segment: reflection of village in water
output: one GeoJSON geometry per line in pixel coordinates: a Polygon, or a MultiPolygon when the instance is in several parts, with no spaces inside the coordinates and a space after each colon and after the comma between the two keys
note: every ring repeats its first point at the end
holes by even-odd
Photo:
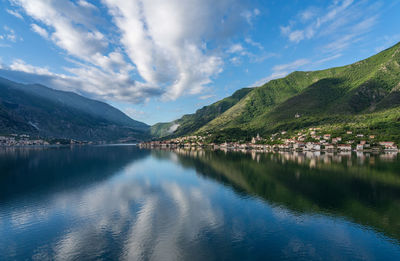
{"type": "Polygon", "coordinates": [[[152,149],[152,156],[168,158],[185,166],[195,168],[199,175],[212,179],[231,187],[241,195],[258,197],[275,206],[283,207],[298,214],[303,213],[318,215],[336,216],[383,233],[387,236],[400,240],[400,222],[398,209],[400,196],[400,162],[397,153],[338,152],[331,153],[318,151],[314,152],[270,152],[251,150],[237,150],[223,149],[213,150],[197,148],[152,149]]]}
{"type": "MultiPolygon", "coordinates": [[[[165,235],[164,241],[169,245],[172,237],[177,239],[176,230],[185,237],[175,243],[193,242],[193,238],[202,244],[209,241],[209,227],[213,228],[218,238],[224,238],[236,235],[238,219],[247,235],[243,238],[243,246],[248,246],[253,239],[264,246],[271,245],[271,251],[283,248],[272,244],[283,231],[288,233],[288,239],[304,235],[305,239],[314,231],[322,232],[325,237],[318,237],[313,244],[324,243],[336,233],[340,238],[332,245],[341,244],[343,232],[354,235],[350,241],[358,246],[370,237],[375,240],[371,251],[390,251],[382,247],[380,240],[400,245],[400,162],[397,153],[335,152],[311,151],[293,152],[255,150],[191,148],[172,148],[141,149],[137,146],[105,145],[98,146],[73,146],[10,147],[0,148],[0,168],[4,172],[0,184],[0,197],[2,202],[23,202],[17,210],[21,213],[40,213],[44,206],[52,211],[47,217],[57,219],[64,212],[72,227],[66,233],[55,231],[63,236],[51,238],[62,246],[72,234],[82,236],[73,253],[102,253],[98,248],[91,248],[90,239],[106,238],[114,232],[118,237],[115,242],[123,242],[122,237],[133,238],[134,242],[145,242],[144,249],[162,248],[156,243],[160,234],[165,235]],[[28,201],[38,201],[37,205],[27,208],[23,205],[28,201]],[[143,228],[150,237],[146,240],[140,236],[143,228]],[[209,213],[215,213],[220,219],[210,218],[209,213]],[[258,216],[261,210],[272,214],[258,216]],[[268,234],[268,241],[263,241],[268,234]],[[119,229],[114,230],[116,223],[119,229]],[[145,225],[140,221],[148,221],[145,225]]],[[[27,234],[34,230],[41,235],[44,231],[41,226],[32,227],[23,223],[20,227],[27,228],[27,234]]],[[[220,241],[212,241],[210,251],[214,253],[225,247],[220,241]]],[[[105,248],[116,251],[106,240],[105,248]]],[[[136,254],[138,249],[132,248],[131,254],[136,254]]],[[[31,241],[32,246],[36,247],[36,241],[31,241]]],[[[260,246],[261,251],[270,251],[260,246]]],[[[48,224],[55,224],[49,219],[48,224]]],[[[7,215],[13,217],[19,214],[7,215]]],[[[189,248],[188,253],[194,252],[189,248]]]]}
{"type": "MultiPolygon", "coordinates": [[[[221,151],[226,154],[229,152],[251,155],[251,159],[259,163],[264,154],[272,160],[280,161],[280,163],[291,162],[303,165],[307,165],[311,168],[315,167],[319,164],[346,163],[348,167],[356,164],[361,165],[367,164],[370,165],[374,165],[377,159],[386,162],[393,162],[398,160],[398,152],[368,153],[357,151],[331,152],[311,151],[299,152],[293,151],[289,152],[285,151],[274,151],[256,150],[236,149],[220,148],[211,151],[221,151]]],[[[189,156],[196,158],[205,156],[207,149],[199,148],[158,148],[161,150],[171,151],[180,155],[189,156]]]]}

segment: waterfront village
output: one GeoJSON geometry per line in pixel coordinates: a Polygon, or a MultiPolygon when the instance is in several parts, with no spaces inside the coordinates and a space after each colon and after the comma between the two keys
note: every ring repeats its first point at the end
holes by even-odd
{"type": "Polygon", "coordinates": [[[394,141],[380,141],[376,135],[366,135],[349,131],[340,135],[334,135],[327,133],[321,133],[321,128],[308,128],[310,129],[298,131],[292,135],[285,131],[280,132],[264,138],[259,135],[252,137],[251,141],[247,142],[242,141],[238,142],[226,142],[218,144],[211,142],[207,142],[207,136],[197,136],[197,135],[182,137],[161,141],[154,141],[141,143],[139,147],[146,148],[206,148],[228,150],[246,150],[269,151],[295,151],[299,152],[304,151],[346,152],[356,151],[363,152],[398,152],[398,148],[394,141]]]}
{"type": "MultiPolygon", "coordinates": [[[[311,128],[307,130],[302,130],[292,134],[292,135],[285,131],[273,134],[267,137],[262,137],[258,134],[248,142],[243,141],[218,143],[210,142],[208,138],[212,135],[203,136],[195,135],[175,138],[161,141],[153,141],[140,143],[139,146],[145,148],[203,148],[235,150],[279,151],[311,151],[344,152],[356,151],[369,152],[399,152],[398,148],[394,141],[382,141],[375,135],[366,135],[349,131],[340,135],[333,135],[328,133],[324,133],[318,128],[311,128]]],[[[84,144],[92,144],[92,142],[88,142],[66,139],[47,139],[31,137],[26,134],[12,134],[8,135],[0,136],[0,146],[34,146],[57,145],[84,144]]]]}
{"type": "Polygon", "coordinates": [[[79,144],[88,144],[88,142],[79,141],[70,139],[46,139],[35,137],[31,137],[30,135],[26,134],[10,134],[12,135],[8,135],[0,136],[0,146],[4,146],[8,147],[15,146],[36,146],[57,145],[79,144]]]}

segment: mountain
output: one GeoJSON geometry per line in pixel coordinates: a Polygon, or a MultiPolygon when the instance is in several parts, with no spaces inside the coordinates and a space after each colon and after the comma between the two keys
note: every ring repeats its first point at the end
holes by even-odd
{"type": "Polygon", "coordinates": [[[56,90],[38,84],[28,85],[16,83],[0,77],[0,134],[9,134],[14,133],[36,135],[41,137],[75,139],[79,140],[96,141],[113,141],[125,139],[134,140],[140,140],[148,137],[149,126],[145,124],[132,119],[117,109],[103,102],[89,99],[74,93],[56,90]]]}
{"type": "MultiPolygon", "coordinates": [[[[229,138],[243,138],[259,133],[265,135],[280,131],[290,131],[313,126],[339,132],[348,129],[374,133],[389,138],[399,139],[400,129],[400,42],[394,46],[362,61],[346,66],[311,72],[294,72],[284,78],[270,81],[262,86],[251,89],[250,91],[228,109],[196,130],[184,133],[185,134],[195,133],[202,134],[210,133],[229,138]]],[[[180,132],[179,126],[173,134],[180,132]]]]}
{"type": "Polygon", "coordinates": [[[244,88],[237,91],[229,97],[223,99],[208,106],[204,106],[204,107],[198,110],[193,114],[185,115],[181,118],[172,122],[164,123],[157,123],[151,127],[151,134],[155,137],[161,138],[171,136],[180,136],[188,134],[193,132],[197,130],[226,111],[233,106],[238,102],[252,90],[251,88],[244,88]]]}

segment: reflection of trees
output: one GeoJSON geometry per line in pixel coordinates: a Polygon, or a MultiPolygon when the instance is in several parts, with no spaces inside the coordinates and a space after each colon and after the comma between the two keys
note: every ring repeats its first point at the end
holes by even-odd
{"type": "Polygon", "coordinates": [[[0,197],[1,201],[15,197],[23,197],[30,193],[41,194],[82,185],[101,180],[111,175],[128,164],[134,161],[149,155],[149,151],[139,151],[136,147],[128,146],[76,146],[74,147],[62,147],[0,148],[0,197]]]}
{"type": "MultiPolygon", "coordinates": [[[[387,157],[377,156],[356,157],[352,155],[311,155],[291,153],[269,154],[251,154],[198,151],[191,151],[179,150],[175,152],[178,156],[179,161],[183,166],[195,168],[200,174],[233,187],[236,191],[260,197],[274,205],[282,205],[294,211],[315,214],[325,214],[344,217],[354,222],[369,226],[390,236],[400,240],[400,161],[388,161],[387,157]]],[[[167,152],[153,152],[161,157],[167,152]]],[[[392,155],[388,159],[395,160],[392,155]]]]}

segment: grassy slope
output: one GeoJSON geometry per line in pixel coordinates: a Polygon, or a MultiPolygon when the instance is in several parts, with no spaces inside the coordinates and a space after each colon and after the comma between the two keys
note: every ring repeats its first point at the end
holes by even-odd
{"type": "Polygon", "coordinates": [[[285,101],[289,98],[299,93],[311,84],[324,77],[330,76],[333,72],[326,70],[327,71],[309,72],[295,72],[282,79],[274,80],[260,87],[255,89],[239,102],[223,114],[206,125],[200,130],[219,129],[229,127],[246,126],[256,119],[254,118],[262,114],[270,112],[275,106],[285,101]]]}
{"type": "Polygon", "coordinates": [[[193,132],[197,130],[212,120],[220,115],[233,106],[245,96],[253,89],[250,88],[244,88],[235,92],[233,95],[223,99],[208,106],[206,106],[198,110],[193,114],[184,115],[183,117],[173,122],[163,123],[159,123],[152,126],[151,130],[151,134],[156,137],[179,136],[185,135],[193,132]],[[176,124],[180,126],[173,132],[170,131],[170,128],[176,124]]]}
{"type": "Polygon", "coordinates": [[[201,128],[198,132],[232,132],[233,129],[240,133],[241,131],[267,133],[283,130],[297,129],[302,127],[335,124],[337,128],[344,128],[349,124],[354,128],[362,128],[373,129],[390,133],[400,130],[399,120],[400,112],[396,106],[400,106],[400,43],[393,47],[367,59],[351,65],[314,72],[295,72],[284,78],[271,81],[251,92],[243,99],[224,113],[201,128]],[[298,112],[303,116],[297,119],[293,116],[298,112]]]}

